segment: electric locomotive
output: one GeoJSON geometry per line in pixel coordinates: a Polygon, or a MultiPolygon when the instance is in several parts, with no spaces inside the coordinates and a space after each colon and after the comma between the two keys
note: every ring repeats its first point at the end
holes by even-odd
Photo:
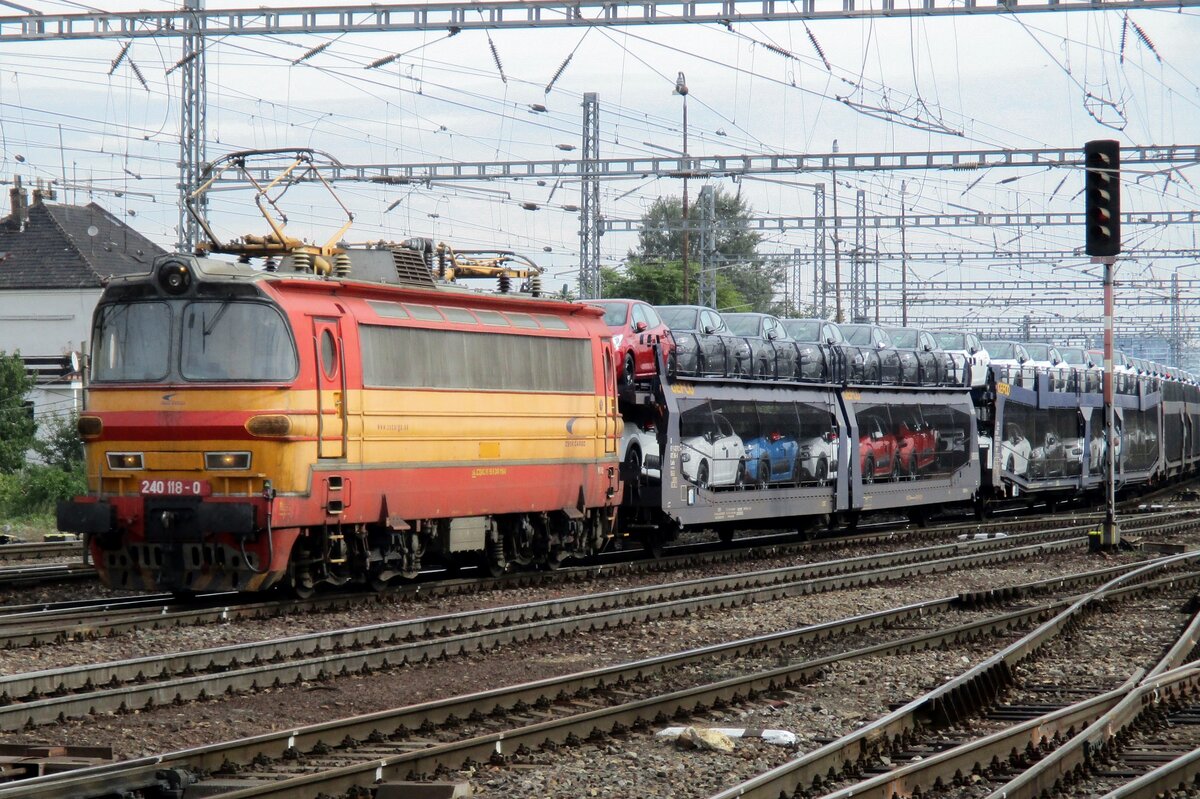
{"type": "Polygon", "coordinates": [[[89,493],[59,506],[58,528],[83,534],[99,575],[109,587],[182,592],[223,589],[256,591],[283,584],[305,594],[318,585],[365,581],[378,585],[436,563],[452,567],[473,561],[498,574],[512,563],[548,566],[599,550],[611,534],[621,491],[616,452],[623,424],[617,409],[613,345],[598,309],[543,298],[480,293],[435,282],[426,251],[396,246],[340,251],[328,258],[295,249],[260,267],[188,255],[161,257],[147,275],[112,279],[95,310],[87,402],[78,425],[86,446],[89,493]]]}

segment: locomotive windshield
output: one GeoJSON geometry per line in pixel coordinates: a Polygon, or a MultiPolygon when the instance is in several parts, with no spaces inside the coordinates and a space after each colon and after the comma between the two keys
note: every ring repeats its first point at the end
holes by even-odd
{"type": "Polygon", "coordinates": [[[103,305],[98,314],[94,340],[92,381],[99,382],[142,381],[162,382],[177,379],[193,381],[280,381],[293,379],[298,369],[296,350],[285,320],[274,307],[261,303],[234,301],[178,301],[103,305]]]}
{"type": "Polygon", "coordinates": [[[92,376],[93,381],[158,381],[167,377],[169,369],[170,337],[164,334],[171,328],[171,315],[169,306],[161,301],[130,304],[108,305],[101,308],[97,318],[93,347],[92,376]]]}

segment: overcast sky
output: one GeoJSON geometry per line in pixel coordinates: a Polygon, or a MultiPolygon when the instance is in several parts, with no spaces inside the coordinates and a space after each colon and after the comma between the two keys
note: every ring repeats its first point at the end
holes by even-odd
{"type": "MultiPolygon", "coordinates": [[[[873,152],[1081,146],[1089,138],[1116,138],[1126,145],[1195,144],[1200,136],[1200,24],[1194,11],[1095,12],[791,23],[643,27],[408,34],[210,38],[207,50],[209,156],[244,148],[314,147],[347,164],[578,158],[582,93],[600,94],[601,156],[667,154],[682,147],[682,98],[672,92],[679,71],[688,84],[689,150],[694,155],[827,152],[873,152]],[[368,69],[373,60],[405,52],[389,65],[368,69]],[[329,47],[296,65],[292,62],[324,42],[329,47]],[[570,61],[549,92],[545,89],[569,55],[570,61]]],[[[3,179],[54,179],[86,188],[60,190],[59,201],[96,201],[166,247],[175,242],[179,99],[179,39],[136,40],[114,70],[121,41],[9,44],[0,55],[0,171],[3,179]]],[[[356,218],[350,241],[429,236],[463,248],[496,247],[518,250],[546,265],[554,281],[573,282],[578,265],[578,215],[560,206],[579,203],[579,184],[541,186],[529,181],[409,187],[337,186],[356,218]]],[[[902,187],[906,213],[1079,211],[1082,175],[1059,170],[991,170],[971,172],[840,173],[839,212],[852,216],[856,190],[866,190],[868,215],[899,213],[902,187]]],[[[967,228],[905,231],[909,251],[1069,250],[1082,245],[1082,230],[1053,226],[1042,230],[967,228]]],[[[827,185],[827,212],[833,212],[831,175],[809,174],[713,184],[744,194],[758,215],[811,215],[816,182],[827,185]]],[[[1125,211],[1195,210],[1200,168],[1153,176],[1126,173],[1125,211]]],[[[666,177],[609,181],[603,187],[602,210],[609,218],[637,218],[657,196],[680,194],[680,181],[666,177]]],[[[317,191],[294,191],[285,200],[292,235],[321,241],[341,225],[340,210],[317,191]]],[[[226,235],[265,232],[245,194],[225,193],[214,199],[214,220],[226,235]]],[[[1143,248],[1194,247],[1192,226],[1127,228],[1126,243],[1143,248]]],[[[1088,261],[1078,258],[1053,264],[1007,261],[985,269],[1014,277],[1078,277],[1088,261]]],[[[914,263],[912,279],[979,277],[980,263],[914,263]]],[[[781,253],[813,246],[811,232],[770,233],[761,250],[781,253]]],[[[617,264],[635,242],[634,236],[609,234],[601,242],[605,264],[617,264]]],[[[1130,262],[1127,272],[1165,277],[1191,260],[1130,262]]],[[[877,247],[885,253],[899,253],[899,231],[881,230],[877,247]]],[[[80,10],[77,4],[31,2],[45,13],[80,10]]],[[[880,277],[894,279],[899,262],[886,259],[880,277]]],[[[115,3],[104,10],[132,10],[140,4],[115,3]]],[[[694,201],[703,181],[692,180],[689,189],[694,201]]]]}

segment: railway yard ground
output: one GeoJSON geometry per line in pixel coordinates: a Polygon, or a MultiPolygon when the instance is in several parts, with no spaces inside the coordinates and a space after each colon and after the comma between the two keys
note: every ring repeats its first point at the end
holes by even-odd
{"type": "MultiPolygon", "coordinates": [[[[294,600],[224,596],[183,606],[173,599],[105,591],[93,579],[0,585],[0,745],[111,748],[114,765],[0,784],[0,797],[102,796],[115,785],[129,796],[366,796],[375,784],[431,780],[467,784],[477,797],[909,796],[984,796],[1105,795],[1198,744],[1179,731],[1195,724],[1194,621],[1200,598],[1200,507],[1164,501],[1162,510],[1124,515],[1127,548],[1091,552],[1088,533],[1099,525],[1095,514],[1069,512],[965,524],[863,529],[849,537],[803,541],[794,536],[739,537],[727,547],[704,535],[658,561],[633,560],[495,579],[434,580],[384,595],[355,594],[294,600]],[[1115,730],[1121,700],[1139,702],[1129,732],[1088,740],[1093,723],[1115,730]],[[1154,699],[1127,699],[1154,679],[1154,699]],[[1051,769],[1019,785],[1026,768],[1051,769]],[[1087,739],[1086,756],[1071,751],[1087,739]]],[[[20,764],[7,764],[0,774],[15,777],[20,764]]]]}

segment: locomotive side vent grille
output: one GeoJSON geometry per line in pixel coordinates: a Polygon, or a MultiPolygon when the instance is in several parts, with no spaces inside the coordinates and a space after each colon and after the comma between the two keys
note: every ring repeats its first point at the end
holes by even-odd
{"type": "Polygon", "coordinates": [[[433,275],[420,252],[404,247],[398,247],[391,250],[393,259],[400,284],[421,287],[435,287],[433,275]]]}

